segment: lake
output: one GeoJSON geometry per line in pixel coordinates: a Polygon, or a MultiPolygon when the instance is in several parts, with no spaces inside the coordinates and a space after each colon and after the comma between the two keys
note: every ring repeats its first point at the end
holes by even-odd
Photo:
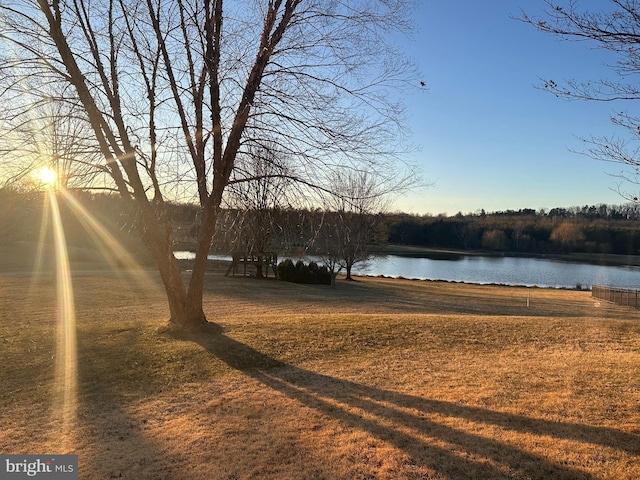
{"type": "MultiPolygon", "coordinates": [[[[568,262],[538,258],[461,256],[454,260],[448,259],[416,258],[391,255],[374,258],[365,264],[353,266],[353,274],[360,275],[399,277],[432,280],[440,280],[484,284],[498,284],[551,287],[575,288],[578,284],[583,288],[589,288],[594,284],[612,285],[629,288],[640,288],[640,267],[607,266],[568,262]]],[[[178,258],[193,258],[193,254],[189,252],[175,252],[178,258]]],[[[208,258],[230,260],[230,257],[213,255],[208,258]]],[[[316,257],[304,257],[305,261],[315,260],[321,263],[316,257]]]]}
{"type": "Polygon", "coordinates": [[[354,267],[354,273],[368,275],[384,275],[394,277],[400,276],[410,278],[452,281],[485,284],[491,283],[513,285],[575,288],[578,284],[583,288],[589,288],[594,284],[614,285],[634,288],[640,285],[640,267],[607,266],[568,262],[536,258],[505,257],[462,256],[457,260],[438,260],[426,258],[413,258],[389,255],[371,260],[368,265],[354,267]]]}

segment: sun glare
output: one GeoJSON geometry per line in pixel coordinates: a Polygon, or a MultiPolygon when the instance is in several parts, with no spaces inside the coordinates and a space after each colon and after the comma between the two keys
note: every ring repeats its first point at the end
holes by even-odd
{"type": "Polygon", "coordinates": [[[52,226],[55,249],[55,279],[57,295],[58,323],[55,373],[56,381],[56,387],[55,402],[56,410],[62,421],[61,429],[58,433],[58,441],[65,451],[72,451],[73,439],[77,410],[77,360],[76,323],[73,288],[65,235],[58,203],[55,192],[51,189],[48,193],[48,203],[52,226]]]}
{"type": "Polygon", "coordinates": [[[53,168],[46,166],[42,166],[37,170],[36,174],[39,181],[43,184],[49,186],[54,186],[57,178],[57,172],[53,168]]]}
{"type": "Polygon", "coordinates": [[[116,273],[126,270],[134,282],[146,287],[153,281],[135,259],[104,226],[99,223],[84,206],[60,185],[56,185],[56,171],[48,167],[42,167],[34,172],[34,176],[44,185],[49,186],[44,193],[43,213],[35,264],[34,276],[40,275],[45,253],[45,240],[51,231],[54,249],[52,270],[57,296],[57,343],[55,357],[55,378],[52,403],[54,413],[60,422],[52,433],[55,437],[56,443],[63,452],[68,453],[73,451],[77,438],[78,406],[78,368],[76,326],[76,317],[71,267],[66,238],[59,202],[64,202],[67,210],[75,214],[98,248],[94,254],[105,259],[113,268],[116,273]]]}

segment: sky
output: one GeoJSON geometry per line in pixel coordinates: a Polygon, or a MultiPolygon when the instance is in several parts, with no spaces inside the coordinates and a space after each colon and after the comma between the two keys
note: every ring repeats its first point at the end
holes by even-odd
{"type": "MultiPolygon", "coordinates": [[[[630,110],[633,105],[601,102],[571,101],[559,98],[539,88],[543,79],[564,80],[596,80],[613,75],[605,63],[613,58],[590,43],[562,41],[513,18],[525,11],[531,16],[539,16],[544,6],[544,0],[460,0],[456,1],[422,0],[416,14],[417,32],[403,47],[420,69],[426,85],[425,91],[417,89],[405,98],[412,142],[418,148],[406,158],[421,167],[426,181],[433,185],[412,192],[395,203],[396,210],[417,214],[449,214],[528,208],[536,209],[601,204],[621,204],[626,202],[616,191],[623,166],[594,160],[571,150],[585,151],[586,146],[582,139],[626,134],[611,124],[610,117],[615,111],[630,110]]],[[[605,3],[601,0],[578,0],[578,5],[597,12],[605,3]]]]}

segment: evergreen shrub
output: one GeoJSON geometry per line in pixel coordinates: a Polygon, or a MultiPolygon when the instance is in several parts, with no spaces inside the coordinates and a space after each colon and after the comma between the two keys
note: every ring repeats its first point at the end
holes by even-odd
{"type": "Polygon", "coordinates": [[[311,262],[307,265],[302,260],[298,260],[295,265],[291,259],[287,259],[279,262],[277,269],[279,279],[284,281],[305,284],[331,284],[331,276],[329,271],[324,265],[320,266],[315,262],[311,262]]]}

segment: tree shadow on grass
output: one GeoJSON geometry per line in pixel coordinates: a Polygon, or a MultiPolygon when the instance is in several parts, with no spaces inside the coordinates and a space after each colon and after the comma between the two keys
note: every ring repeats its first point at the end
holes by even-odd
{"type": "Polygon", "coordinates": [[[520,316],[536,317],[561,315],[565,317],[576,317],[593,316],[593,305],[590,301],[574,303],[570,308],[565,301],[539,298],[540,289],[525,289],[514,287],[500,287],[504,295],[493,295],[476,291],[476,286],[469,284],[420,280],[399,282],[388,279],[382,282],[377,279],[362,277],[353,282],[339,280],[336,286],[299,284],[272,280],[267,281],[240,277],[233,278],[209,276],[206,283],[207,292],[248,303],[272,302],[276,299],[282,299],[296,308],[307,309],[311,306],[324,309],[329,304],[339,308],[341,313],[352,311],[376,313],[458,314],[520,316]],[[528,296],[530,303],[527,307],[528,296]]]}
{"type": "MultiPolygon", "coordinates": [[[[79,456],[79,478],[102,479],[134,479],[183,480],[181,469],[185,467],[185,460],[178,454],[171,452],[159,441],[151,437],[147,431],[146,419],[142,420],[133,416],[127,407],[126,391],[131,385],[130,373],[122,366],[137,361],[146,362],[150,361],[137,347],[137,328],[126,327],[120,330],[112,330],[109,335],[111,340],[120,344],[116,351],[135,351],[136,355],[132,359],[122,358],[115,362],[113,353],[114,347],[108,342],[96,341],[95,332],[80,330],[79,335],[79,357],[83,359],[79,366],[79,411],[77,441],[83,448],[79,456]]],[[[146,385],[136,385],[131,388],[135,396],[142,396],[146,388],[152,393],[155,387],[146,385]]]]}
{"type": "Polygon", "coordinates": [[[209,332],[181,338],[194,341],[233,368],[241,371],[286,396],[356,429],[367,432],[405,452],[416,465],[426,466],[449,478],[504,478],[508,476],[537,479],[561,478],[566,479],[594,479],[589,473],[554,462],[544,457],[487,436],[456,428],[431,420],[432,416],[492,426],[519,433],[583,442],[616,449],[634,455],[640,454],[640,437],[609,428],[549,421],[399,393],[369,386],[317,373],[294,366],[268,356],[223,334],[219,326],[212,326],[209,332]],[[449,444],[451,448],[441,447],[442,442],[449,444]],[[425,439],[439,440],[440,445],[425,439]],[[357,411],[365,411],[367,415],[360,415],[357,411]]]}

